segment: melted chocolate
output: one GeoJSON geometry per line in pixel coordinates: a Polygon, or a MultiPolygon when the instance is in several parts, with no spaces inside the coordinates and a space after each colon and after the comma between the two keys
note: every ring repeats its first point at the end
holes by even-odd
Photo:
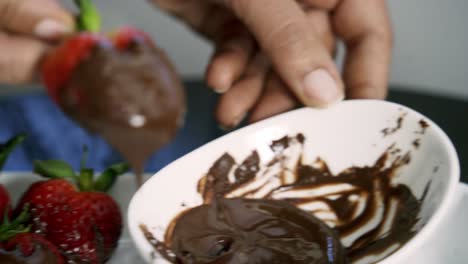
{"type": "MultiPolygon", "coordinates": [[[[251,227],[257,222],[250,218],[247,205],[252,204],[252,208],[258,208],[258,204],[267,205],[278,210],[285,210],[275,222],[276,230],[288,230],[288,223],[294,222],[299,213],[290,211],[290,205],[303,210],[302,212],[317,216],[321,221],[315,220],[307,224],[316,227],[323,221],[329,225],[325,230],[335,242],[335,237],[329,234],[336,232],[346,250],[335,248],[338,263],[344,263],[345,259],[354,262],[371,255],[375,256],[376,261],[383,259],[403,245],[415,235],[414,228],[418,221],[422,203],[427,192],[428,186],[421,199],[417,199],[406,185],[392,183],[398,169],[410,162],[410,153],[400,154],[401,150],[395,152],[396,147],[392,145],[372,166],[352,167],[334,175],[323,160],[319,159],[312,164],[306,164],[301,160],[305,139],[301,133],[294,137],[285,137],[273,142],[271,148],[275,154],[273,160],[262,163],[256,150],[239,165],[232,156],[226,153],[215,162],[207,173],[199,182],[198,189],[204,200],[204,205],[190,209],[175,218],[167,230],[164,244],[179,258],[167,259],[173,263],[244,263],[235,258],[249,243],[241,239],[255,237],[259,230],[251,227]],[[213,259],[209,253],[212,248],[219,249],[220,255],[213,259]],[[210,237],[202,242],[196,239],[210,237]],[[231,234],[244,234],[242,238],[231,234]],[[233,246],[240,242],[244,246],[233,246]],[[224,244],[229,240],[228,247],[224,244]],[[220,262],[214,262],[218,257],[220,262]],[[234,222],[233,216],[238,217],[234,222]]],[[[314,235],[315,242],[323,248],[326,235],[317,231],[314,235]]],[[[329,262],[298,262],[275,255],[274,259],[282,259],[277,263],[335,263],[329,262]]],[[[276,263],[269,259],[264,261],[260,258],[256,263],[276,263]]],[[[304,245],[298,242],[296,250],[300,250],[304,245]]],[[[255,243],[254,247],[261,251],[263,247],[255,243]]],[[[246,253],[249,258],[257,256],[246,253]]],[[[291,236],[286,232],[283,238],[291,236]]]]}
{"type": "MultiPolygon", "coordinates": [[[[202,264],[217,263],[243,264],[256,263],[298,263],[311,264],[346,263],[342,246],[336,233],[324,223],[310,214],[282,201],[237,199],[220,199],[213,203],[200,206],[187,211],[178,218],[173,229],[166,236],[170,239],[166,241],[174,254],[165,254],[175,258],[168,258],[174,263],[193,263],[202,264]]],[[[162,252],[168,252],[165,247],[162,252]]]]}
{"type": "MultiPolygon", "coordinates": [[[[166,144],[174,137],[183,120],[185,109],[185,100],[181,81],[175,71],[166,55],[156,47],[136,42],[127,51],[120,51],[102,44],[95,47],[90,56],[81,63],[74,72],[66,89],[61,94],[62,109],[86,128],[93,132],[101,135],[125,157],[139,175],[143,172],[144,164],[149,156],[166,144]]],[[[143,182],[140,177],[139,183],[143,182]]]]}
{"type": "Polygon", "coordinates": [[[56,259],[54,254],[48,250],[43,248],[42,246],[36,246],[36,249],[32,255],[27,257],[23,255],[19,249],[11,251],[0,250],[0,263],[5,264],[53,264],[57,263],[56,259]]]}

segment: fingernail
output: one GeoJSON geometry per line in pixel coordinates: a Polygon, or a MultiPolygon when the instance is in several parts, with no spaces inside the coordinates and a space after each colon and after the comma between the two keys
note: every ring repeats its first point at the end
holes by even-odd
{"type": "Polygon", "coordinates": [[[327,105],[335,103],[344,99],[344,94],[338,85],[329,72],[323,69],[318,69],[306,75],[303,82],[304,96],[308,99],[314,103],[321,105],[327,105]]]}
{"type": "Polygon", "coordinates": [[[246,115],[245,113],[241,115],[235,118],[234,117],[233,123],[232,123],[234,127],[236,127],[245,119],[246,115]]]}
{"type": "Polygon", "coordinates": [[[228,88],[215,88],[213,89],[216,93],[221,94],[222,94],[228,91],[230,89],[228,88]]]}
{"type": "Polygon", "coordinates": [[[218,127],[222,130],[226,132],[233,130],[245,119],[246,115],[247,114],[243,114],[238,117],[233,119],[233,122],[229,125],[219,124],[218,127]]]}
{"type": "Polygon", "coordinates": [[[44,19],[36,25],[34,32],[38,37],[48,39],[55,38],[66,34],[71,32],[73,30],[72,29],[63,24],[51,19],[44,19]]]}

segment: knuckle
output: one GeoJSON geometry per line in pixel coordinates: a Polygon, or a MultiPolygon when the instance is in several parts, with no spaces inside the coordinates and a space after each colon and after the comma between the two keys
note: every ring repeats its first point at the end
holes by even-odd
{"type": "Polygon", "coordinates": [[[379,30],[381,31],[376,31],[370,35],[373,40],[377,42],[382,46],[388,49],[392,49],[394,45],[394,38],[393,34],[391,30],[379,30]]]}
{"type": "MultiPolygon", "coordinates": [[[[35,65],[29,61],[28,52],[26,52],[19,54],[11,48],[3,49],[1,50],[4,51],[0,53],[0,82],[12,84],[20,84],[28,82],[33,74],[33,69],[35,65]],[[5,52],[6,49],[8,52],[5,52]]],[[[9,37],[4,34],[0,34],[0,46],[11,46],[9,37]]]]}
{"type": "Polygon", "coordinates": [[[242,17],[247,18],[251,17],[251,12],[254,10],[251,8],[254,1],[248,0],[219,0],[219,2],[220,2],[234,11],[238,16],[242,17]]]}

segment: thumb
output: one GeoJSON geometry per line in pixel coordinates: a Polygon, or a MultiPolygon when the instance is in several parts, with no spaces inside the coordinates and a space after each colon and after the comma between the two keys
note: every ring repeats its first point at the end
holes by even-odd
{"type": "Polygon", "coordinates": [[[0,0],[0,27],[11,32],[32,35],[42,39],[55,39],[73,31],[74,27],[74,19],[72,15],[60,6],[60,4],[55,0],[0,0]]]}
{"type": "Polygon", "coordinates": [[[276,70],[295,95],[307,106],[324,106],[344,99],[344,91],[343,84],[335,64],[330,54],[313,28],[305,14],[296,1],[246,0],[225,0],[224,2],[247,26],[256,38],[264,52],[268,55],[276,70]]]}

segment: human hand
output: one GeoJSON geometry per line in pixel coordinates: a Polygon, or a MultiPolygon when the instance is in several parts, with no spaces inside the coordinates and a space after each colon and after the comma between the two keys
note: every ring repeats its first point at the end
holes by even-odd
{"type": "Polygon", "coordinates": [[[309,106],[324,106],[348,98],[384,98],[386,94],[392,43],[392,33],[385,2],[384,0],[283,0],[279,1],[263,0],[153,0],[158,6],[180,18],[192,28],[213,42],[216,50],[209,64],[206,74],[207,84],[222,94],[217,111],[217,117],[222,125],[230,127],[235,126],[250,112],[249,121],[255,121],[291,109],[297,105],[298,101],[309,106]],[[337,39],[342,39],[346,45],[347,51],[344,73],[341,77],[333,60],[337,39]]]}
{"type": "Polygon", "coordinates": [[[40,60],[53,41],[74,30],[74,20],[71,14],[67,12],[54,0],[0,0],[0,83],[17,84],[32,82],[36,77],[40,60]]]}

